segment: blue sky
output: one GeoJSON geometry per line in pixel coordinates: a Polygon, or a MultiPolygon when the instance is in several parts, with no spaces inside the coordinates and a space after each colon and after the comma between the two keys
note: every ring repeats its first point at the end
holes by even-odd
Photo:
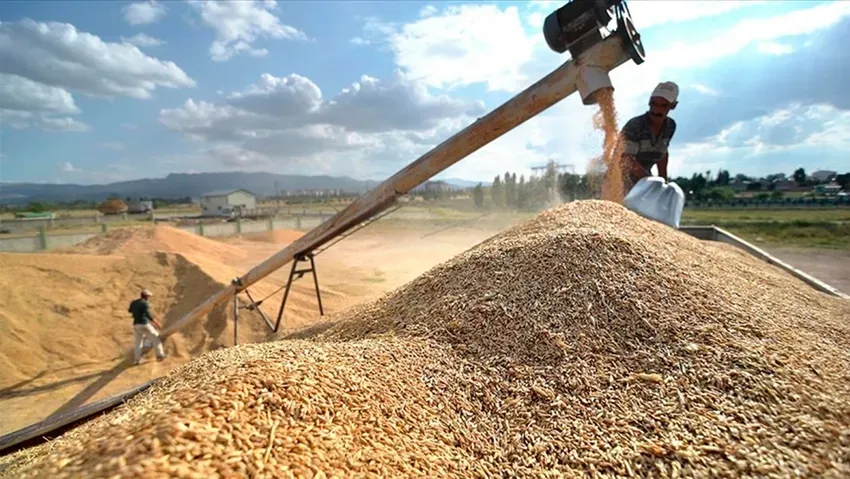
{"type": "MultiPolygon", "coordinates": [[[[99,183],[166,175],[171,172],[235,171],[346,175],[364,179],[384,179],[553,70],[569,57],[548,50],[541,32],[542,20],[562,2],[186,2],[76,2],[0,1],[0,181],[99,183]]],[[[672,176],[723,168],[751,175],[821,169],[850,171],[850,97],[845,87],[850,69],[850,53],[842,46],[850,31],[850,2],[780,1],[634,1],[628,3],[648,53],[644,65],[625,64],[611,73],[620,124],[644,111],[649,93],[659,81],[671,80],[680,84],[680,105],[673,113],[679,128],[670,150],[672,176]]],[[[591,126],[595,107],[583,106],[575,94],[450,168],[442,176],[485,181],[506,170],[523,172],[552,158],[581,170],[602,150],[602,135],[591,126]]]]}

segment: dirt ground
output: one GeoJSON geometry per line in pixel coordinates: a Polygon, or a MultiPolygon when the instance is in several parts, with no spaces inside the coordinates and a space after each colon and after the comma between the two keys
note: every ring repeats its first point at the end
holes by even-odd
{"type": "MultiPolygon", "coordinates": [[[[215,310],[210,317],[165,340],[167,359],[159,363],[149,351],[142,366],[131,366],[133,332],[127,306],[143,287],[153,290],[152,307],[167,327],[233,279],[268,258],[300,235],[295,232],[277,232],[219,241],[164,227],[145,232],[115,232],[69,250],[34,254],[0,254],[0,367],[5,371],[0,380],[0,436],[159,377],[207,351],[233,345],[232,303],[215,310]]],[[[325,314],[333,313],[392,290],[496,233],[495,229],[386,228],[375,225],[345,239],[315,258],[325,314]]],[[[315,322],[319,314],[312,277],[307,275],[293,283],[282,322],[283,331],[315,322]]],[[[261,308],[272,318],[276,316],[290,268],[289,264],[249,289],[255,300],[265,299],[261,308]]],[[[239,343],[258,342],[272,337],[258,313],[241,310],[239,324],[239,343]]]]}
{"type": "Polygon", "coordinates": [[[846,294],[850,294],[850,251],[844,250],[833,250],[829,249],[773,247],[765,249],[771,254],[794,267],[801,270],[830,285],[846,294]]]}

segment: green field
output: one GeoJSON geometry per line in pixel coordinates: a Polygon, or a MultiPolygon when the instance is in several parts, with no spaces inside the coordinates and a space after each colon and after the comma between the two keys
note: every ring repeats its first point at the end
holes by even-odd
{"type": "Polygon", "coordinates": [[[817,209],[813,208],[801,209],[746,209],[742,208],[726,209],[689,209],[685,208],[682,219],[685,224],[716,224],[726,222],[788,222],[799,221],[822,222],[850,222],[850,208],[839,208],[817,209]]]}
{"type": "Polygon", "coordinates": [[[757,245],[830,248],[835,249],[850,249],[850,208],[802,209],[738,209],[686,209],[683,214],[682,225],[713,225],[725,229],[757,245]]]}

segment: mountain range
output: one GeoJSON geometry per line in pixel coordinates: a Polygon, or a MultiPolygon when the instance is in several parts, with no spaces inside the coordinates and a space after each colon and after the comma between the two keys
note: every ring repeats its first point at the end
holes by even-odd
{"type": "MultiPolygon", "coordinates": [[[[335,189],[350,193],[363,193],[378,185],[378,181],[357,180],[349,177],[293,175],[285,175],[260,172],[217,172],[215,173],[173,173],[163,178],[142,179],[95,185],[31,183],[0,183],[0,203],[11,204],[18,204],[38,201],[53,202],[83,200],[88,201],[100,201],[111,195],[122,197],[147,197],[162,198],[199,197],[210,191],[225,190],[242,188],[261,196],[273,196],[278,191],[318,190],[335,189]]],[[[475,186],[477,182],[459,179],[443,179],[442,181],[457,187],[466,188],[475,186]]]]}

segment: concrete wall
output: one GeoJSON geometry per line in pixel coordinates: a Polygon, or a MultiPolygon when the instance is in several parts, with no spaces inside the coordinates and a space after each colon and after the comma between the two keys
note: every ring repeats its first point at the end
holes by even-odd
{"type": "MultiPolygon", "coordinates": [[[[285,219],[230,222],[188,226],[181,226],[180,229],[206,237],[224,237],[269,231],[273,229],[290,229],[306,231],[314,228],[323,222],[328,217],[322,218],[321,217],[297,217],[285,219]]],[[[45,250],[42,244],[42,237],[36,233],[31,236],[8,238],[0,238],[0,252],[36,252],[45,250]]],[[[46,236],[47,250],[79,244],[102,233],[86,233],[60,234],[47,232],[46,236]]]]}
{"type": "MultiPolygon", "coordinates": [[[[35,252],[43,250],[42,239],[40,235],[32,236],[0,239],[0,252],[35,252]]],[[[67,247],[82,243],[97,235],[97,233],[74,233],[76,234],[45,235],[47,250],[58,248],[67,247]]]]}

